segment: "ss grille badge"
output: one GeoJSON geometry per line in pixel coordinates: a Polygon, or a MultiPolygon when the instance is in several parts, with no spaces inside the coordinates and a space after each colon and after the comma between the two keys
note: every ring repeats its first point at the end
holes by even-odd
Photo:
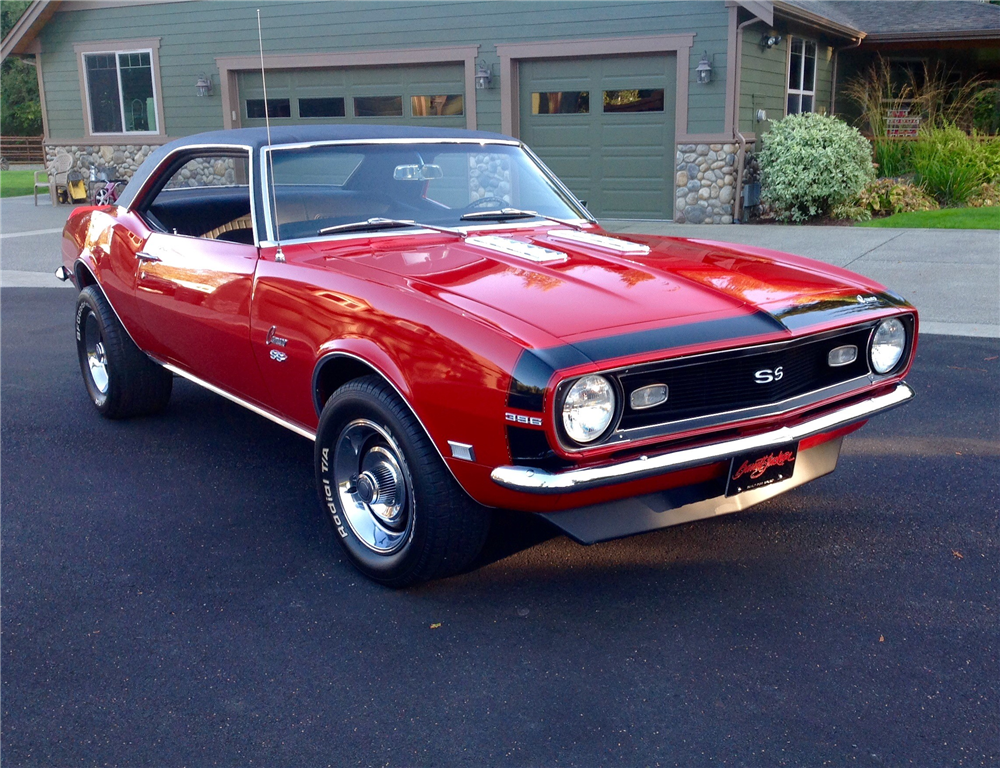
{"type": "Polygon", "coordinates": [[[755,382],[758,384],[763,384],[775,382],[781,380],[784,374],[782,365],[773,369],[764,369],[756,371],[754,375],[755,382]]]}

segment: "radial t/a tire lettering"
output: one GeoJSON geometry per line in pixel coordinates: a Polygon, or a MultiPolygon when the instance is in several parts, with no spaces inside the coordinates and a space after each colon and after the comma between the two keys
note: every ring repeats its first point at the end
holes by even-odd
{"type": "Polygon", "coordinates": [[[319,499],[335,530],[338,539],[353,564],[368,577],[394,588],[454,574],[468,566],[481,551],[489,526],[490,512],[470,499],[453,478],[418,421],[393,389],[382,378],[372,375],[353,380],[336,391],[324,406],[317,431],[315,462],[319,499]]]}
{"type": "Polygon", "coordinates": [[[98,411],[107,418],[119,419],[156,413],[165,409],[171,394],[173,377],[171,373],[151,360],[134,344],[98,286],[92,285],[83,289],[78,298],[75,316],[75,327],[78,356],[87,392],[98,411]]]}

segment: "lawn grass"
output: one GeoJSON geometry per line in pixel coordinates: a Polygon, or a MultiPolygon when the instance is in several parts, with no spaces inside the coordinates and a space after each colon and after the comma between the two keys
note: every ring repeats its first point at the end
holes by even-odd
{"type": "Polygon", "coordinates": [[[1000,207],[987,207],[979,208],[967,207],[903,213],[859,223],[855,226],[886,228],[935,228],[958,229],[985,229],[1000,230],[1000,207]]]}
{"type": "Polygon", "coordinates": [[[28,195],[33,194],[34,180],[34,172],[31,170],[4,170],[0,172],[0,197],[8,197],[28,195]]]}

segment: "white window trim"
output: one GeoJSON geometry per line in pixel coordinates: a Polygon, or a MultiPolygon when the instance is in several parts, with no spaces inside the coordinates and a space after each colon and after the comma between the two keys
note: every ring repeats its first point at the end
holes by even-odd
{"type": "Polygon", "coordinates": [[[160,82],[160,73],[158,55],[160,37],[154,39],[102,41],[74,45],[78,66],[83,106],[84,126],[84,138],[93,138],[166,137],[160,82]],[[150,53],[150,60],[154,107],[157,129],[153,131],[125,131],[124,99],[121,92],[122,88],[119,55],[129,53],[150,53]],[[122,124],[123,132],[94,132],[85,56],[97,54],[114,54],[117,73],[122,124]]]}
{"type": "Polygon", "coordinates": [[[787,47],[786,74],[785,80],[786,92],[784,103],[785,116],[788,116],[788,95],[800,95],[800,113],[802,112],[801,105],[801,97],[807,95],[812,97],[812,107],[811,112],[816,112],[816,82],[819,58],[819,45],[815,40],[789,35],[787,47]],[[792,44],[795,39],[802,40],[803,44],[803,51],[797,80],[804,85],[805,49],[810,42],[815,48],[812,89],[796,89],[788,86],[791,73],[791,66],[792,44]]]}

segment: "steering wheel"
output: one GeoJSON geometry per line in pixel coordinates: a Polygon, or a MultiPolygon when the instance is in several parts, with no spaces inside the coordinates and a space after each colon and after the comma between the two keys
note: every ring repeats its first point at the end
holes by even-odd
{"type": "Polygon", "coordinates": [[[477,199],[466,206],[461,210],[470,210],[491,205],[497,205],[501,208],[510,207],[510,203],[507,201],[501,198],[493,196],[488,196],[477,199]]]}

